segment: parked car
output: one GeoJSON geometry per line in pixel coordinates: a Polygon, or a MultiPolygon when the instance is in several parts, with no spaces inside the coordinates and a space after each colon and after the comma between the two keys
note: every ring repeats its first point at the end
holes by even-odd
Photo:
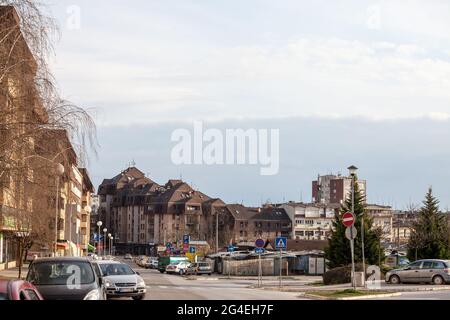
{"type": "Polygon", "coordinates": [[[188,262],[189,262],[189,259],[187,257],[183,256],[184,257],[178,256],[162,256],[164,257],[159,257],[158,262],[158,270],[162,273],[166,272],[166,267],[170,264],[181,262],[183,261],[188,262]]]}
{"type": "Polygon", "coordinates": [[[49,300],[104,300],[105,296],[102,284],[102,279],[98,277],[91,262],[87,258],[67,257],[58,257],[54,258],[44,258],[35,260],[29,267],[27,277],[27,281],[34,285],[38,290],[44,299],[49,300]]]}
{"type": "Polygon", "coordinates": [[[102,278],[106,291],[107,298],[116,297],[130,297],[135,300],[141,300],[145,297],[146,291],[146,285],[142,277],[127,264],[111,260],[109,261],[104,260],[95,262],[96,267],[102,278]]]}
{"type": "Polygon", "coordinates": [[[446,283],[450,283],[450,260],[426,259],[428,260],[419,260],[414,262],[403,268],[393,270],[386,273],[385,281],[392,284],[409,283],[432,283],[436,285],[441,285],[446,283]]]}
{"type": "Polygon", "coordinates": [[[145,261],[144,267],[148,269],[157,269],[158,267],[158,258],[156,257],[149,257],[146,262],[145,261]]]}
{"type": "Polygon", "coordinates": [[[185,274],[188,275],[192,274],[195,275],[202,274],[206,274],[211,275],[212,273],[212,269],[209,263],[205,262],[196,262],[198,263],[193,263],[189,265],[187,269],[185,270],[185,274]]]}
{"type": "Polygon", "coordinates": [[[126,254],[125,253],[124,260],[132,260],[132,255],[130,254],[126,254]]]}
{"type": "Polygon", "coordinates": [[[171,274],[178,274],[183,275],[188,267],[190,266],[190,262],[188,261],[183,261],[179,262],[175,262],[170,264],[166,267],[166,273],[171,274]]]}
{"type": "Polygon", "coordinates": [[[43,298],[37,289],[30,283],[26,281],[18,280],[0,280],[0,301],[3,300],[43,300],[43,298]]]}

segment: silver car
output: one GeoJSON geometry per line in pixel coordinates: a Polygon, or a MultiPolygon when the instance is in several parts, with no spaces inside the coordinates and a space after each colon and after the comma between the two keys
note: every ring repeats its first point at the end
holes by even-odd
{"type": "Polygon", "coordinates": [[[146,285],[142,277],[127,264],[114,261],[98,261],[94,263],[97,265],[99,273],[101,274],[107,297],[107,298],[116,297],[130,297],[135,300],[142,300],[146,294],[146,285]]]}
{"type": "Polygon", "coordinates": [[[395,284],[406,283],[432,283],[436,285],[442,285],[450,282],[450,261],[448,260],[426,259],[428,260],[419,260],[412,263],[403,268],[398,269],[387,272],[385,278],[387,283],[395,284]]]}

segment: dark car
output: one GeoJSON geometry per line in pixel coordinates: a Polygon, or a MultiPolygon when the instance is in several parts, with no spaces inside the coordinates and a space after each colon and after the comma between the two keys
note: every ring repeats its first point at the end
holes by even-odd
{"type": "Polygon", "coordinates": [[[98,277],[91,262],[87,258],[67,257],[57,257],[55,258],[45,258],[35,260],[30,266],[27,276],[27,280],[35,286],[46,300],[105,300],[105,295],[101,278],[98,277]]]}
{"type": "Polygon", "coordinates": [[[428,260],[422,260],[416,261],[403,268],[392,270],[386,273],[386,282],[396,285],[402,283],[432,283],[436,285],[442,285],[450,282],[450,260],[426,259],[428,260]]]}
{"type": "Polygon", "coordinates": [[[43,300],[41,295],[35,287],[30,283],[26,281],[18,280],[0,280],[0,300],[43,300]]]}

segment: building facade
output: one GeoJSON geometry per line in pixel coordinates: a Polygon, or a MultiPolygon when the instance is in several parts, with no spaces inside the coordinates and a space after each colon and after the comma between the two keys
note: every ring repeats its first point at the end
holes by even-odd
{"type": "MultiPolygon", "coordinates": [[[[352,187],[352,178],[339,175],[327,175],[321,176],[319,175],[317,180],[312,182],[312,202],[325,205],[331,204],[335,205],[337,204],[341,204],[348,198],[351,193],[352,187]]],[[[366,194],[366,180],[358,180],[357,182],[359,189],[364,197],[366,194]]]]}

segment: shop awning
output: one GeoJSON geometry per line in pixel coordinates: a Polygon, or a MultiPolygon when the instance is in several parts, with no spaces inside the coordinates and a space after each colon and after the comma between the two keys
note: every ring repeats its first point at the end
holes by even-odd
{"type": "Polygon", "coordinates": [[[69,246],[68,243],[57,243],[57,248],[62,249],[68,249],[69,246]]]}

